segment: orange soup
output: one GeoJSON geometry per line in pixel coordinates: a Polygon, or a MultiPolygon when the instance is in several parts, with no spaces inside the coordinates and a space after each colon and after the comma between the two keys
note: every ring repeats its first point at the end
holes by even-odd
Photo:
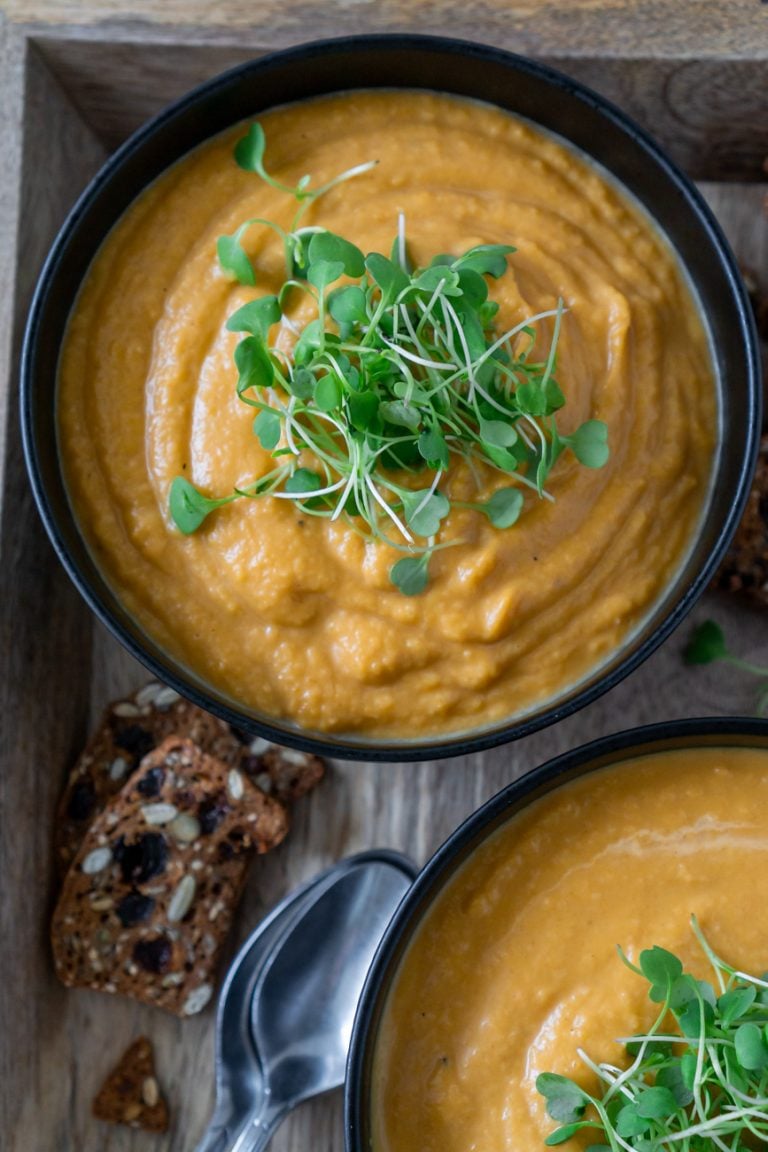
{"type": "MultiPolygon", "coordinates": [[[[617,944],[635,964],[641,951],[658,945],[674,953],[701,979],[712,979],[712,970],[692,932],[689,919],[694,914],[715,952],[738,969],[760,975],[768,966],[765,906],[768,899],[768,751],[730,748],[660,753],[594,772],[565,785],[524,809],[474,853],[427,913],[401,963],[385,1006],[373,1064],[373,1152],[543,1152],[545,1138],[555,1127],[534,1084],[539,1073],[552,1072],[575,1079],[588,1091],[596,1091],[597,1079],[576,1053],[581,1048],[596,1062],[623,1063],[624,1049],[616,1040],[648,1029],[660,1007],[648,1001],[648,985],[617,958],[617,944]]],[[[593,1134],[585,1143],[603,1142],[593,1134]]]]}
{"type": "MultiPolygon", "coordinates": [[[[599,471],[581,467],[569,453],[559,459],[548,481],[552,502],[527,494],[519,522],[502,531],[468,508],[453,506],[443,531],[460,544],[433,555],[428,588],[419,596],[405,597],[389,580],[397,552],[338,521],[301,516],[287,499],[241,500],[222,508],[194,535],[182,536],[168,515],[171,482],[181,475],[211,497],[224,495],[268,471],[272,459],[252,433],[253,412],[236,397],[233,353],[239,337],[224,326],[234,311],[258,295],[277,292],[285,276],[282,243],[272,230],[252,227],[243,241],[259,275],[255,289],[224,274],[217,260],[217,238],[256,216],[289,228],[296,203],[233,163],[232,150],[242,126],[198,148],[156,181],[122,217],[96,256],[71,317],[60,361],[58,407],[60,448],[71,501],[93,555],[130,614],[174,657],[241,705],[312,730],[402,739],[473,730],[526,712],[570,688],[610,657],[656,605],[687,554],[706,502],[717,432],[717,403],[710,352],[698,309],[674,253],[637,205],[587,159],[532,125],[490,106],[424,92],[352,92],[263,114],[270,172],[289,185],[308,172],[317,186],[362,161],[378,160],[376,168],[329,191],[301,220],[347,236],[364,251],[389,252],[402,213],[415,261],[489,242],[515,245],[506,275],[491,286],[502,330],[565,302],[556,373],[567,401],[560,424],[566,434],[588,419],[607,423],[611,458],[599,471]]],[[[506,479],[499,473],[459,463],[450,469],[446,488],[453,503],[488,499],[506,479]]],[[[554,336],[551,318],[536,329],[543,356],[554,336]]]]}

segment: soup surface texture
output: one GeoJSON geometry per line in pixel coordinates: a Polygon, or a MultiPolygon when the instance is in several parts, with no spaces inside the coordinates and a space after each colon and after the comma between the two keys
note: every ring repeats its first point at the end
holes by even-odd
{"type": "MultiPolygon", "coordinates": [[[[310,207],[301,224],[321,224],[370,251],[388,252],[403,212],[409,246],[416,263],[483,243],[514,243],[509,271],[490,287],[500,306],[498,331],[565,300],[556,374],[567,400],[559,422],[565,434],[592,417],[607,422],[612,458],[601,470],[588,470],[565,453],[549,478],[553,503],[528,494],[517,525],[498,531],[479,513],[455,507],[443,525],[443,536],[463,542],[433,555],[427,591],[410,599],[392,585],[388,574],[399,553],[354,533],[344,522],[302,516],[288,501],[266,497],[222,507],[195,535],[183,537],[169,520],[168,497],[173,477],[185,476],[210,496],[226,495],[274,466],[252,432],[253,411],[236,398],[233,353],[239,337],[225,328],[226,319],[250,298],[278,291],[285,277],[282,243],[270,229],[252,226],[243,241],[257,269],[257,288],[240,286],[217,265],[216,240],[253,216],[290,228],[296,202],[236,166],[231,152],[243,126],[205,144],[164,174],[126,213],[98,252],[74,309],[61,357],[58,396],[60,444],[70,496],[92,553],[126,607],[162,646],[237,702],[310,729],[404,738],[476,728],[523,712],[576,683],[614,651],[658,599],[683,560],[705,504],[716,436],[716,396],[706,335],[674,254],[635,205],[584,158],[528,124],[489,106],[428,93],[362,91],[279,109],[263,115],[269,170],[288,185],[310,172],[315,186],[366,160],[379,160],[375,169],[332,190],[310,207]]],[[[502,474],[461,466],[446,481],[452,500],[481,500],[509,482],[502,474]]],[[[552,320],[539,324],[537,346],[545,359],[552,336],[552,320]]],[[[299,301],[293,318],[298,325],[311,318],[299,301]]]]}
{"type": "Polygon", "coordinates": [[[597,771],[565,785],[523,810],[472,854],[429,911],[403,958],[388,999],[374,1059],[373,1126],[375,1152],[543,1152],[545,1137],[555,1128],[534,1085],[539,1072],[559,1072],[594,1092],[597,1082],[576,1054],[580,1047],[596,1062],[622,1063],[623,1047],[615,1041],[647,1028],[659,1009],[648,1000],[648,983],[628,970],[617,957],[618,944],[635,964],[641,951],[656,944],[676,953],[699,978],[712,979],[712,971],[689,926],[694,913],[716,954],[742,970],[759,974],[768,969],[768,940],[764,911],[768,897],[768,752],[748,749],[702,749],[653,755],[597,771]]]}

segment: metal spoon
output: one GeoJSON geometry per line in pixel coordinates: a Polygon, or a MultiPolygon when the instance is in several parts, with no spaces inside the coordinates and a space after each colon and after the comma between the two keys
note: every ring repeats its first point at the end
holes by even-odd
{"type": "Polygon", "coordinates": [[[388,922],[418,871],[407,857],[381,849],[345,859],[284,900],[250,937],[233,964],[219,999],[216,1058],[217,1100],[214,1115],[196,1152],[263,1152],[285,1114],[304,1100],[342,1085],[355,1010],[370,963],[388,922]]]}

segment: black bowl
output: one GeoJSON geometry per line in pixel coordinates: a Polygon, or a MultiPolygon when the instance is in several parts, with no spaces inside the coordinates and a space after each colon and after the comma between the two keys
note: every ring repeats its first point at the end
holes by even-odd
{"type": "Polygon", "coordinates": [[[633,758],[665,751],[711,747],[747,747],[768,750],[768,720],[749,718],[712,718],[685,720],[631,729],[597,740],[566,753],[533,770],[505,788],[469,817],[430,858],[399,906],[377,950],[361,994],[351,1038],[345,1089],[345,1152],[371,1152],[371,1093],[376,1040],[387,997],[401,960],[434,901],[476,849],[525,807],[562,785],[595,770],[633,758]]]}
{"type": "Polygon", "coordinates": [[[38,508],[60,559],[86,601],[122,644],[156,675],[189,698],[236,725],[279,742],[340,757],[385,760],[429,759],[479,750],[525,735],[574,711],[614,685],[647,657],[681,621],[711,578],[734,531],[746,500],[758,445],[761,400],[757,343],[748,301],[733,258],[717,224],[698,192],[639,127],[604,99],[574,81],[546,67],[495,49],[455,40],[418,36],[363,36],[323,42],[263,57],[202,85],[148,123],[120,148],[87,188],[63,226],[41,274],[27,326],[22,361],[22,427],[26,459],[38,508]],[[575,686],[525,716],[472,732],[411,741],[371,740],[299,730],[290,724],[248,710],[179,664],[141,629],[120,604],[89,553],[66,495],[57,448],[55,406],[57,363],[70,309],[95,252],[119,216],[151,181],[188,151],[225,128],[270,107],[340,90],[394,86],[437,90],[477,98],[514,111],[571,142],[613,174],[651,214],[677,250],[699,297],[715,351],[721,414],[721,437],[710,504],[693,550],[667,593],[639,630],[614,656],[575,686]]]}

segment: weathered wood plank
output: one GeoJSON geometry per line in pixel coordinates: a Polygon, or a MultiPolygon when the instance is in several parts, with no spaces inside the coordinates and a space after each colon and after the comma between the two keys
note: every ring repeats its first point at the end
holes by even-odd
{"type": "MultiPolygon", "coordinates": [[[[708,59],[666,55],[653,58],[639,54],[629,59],[582,52],[566,37],[558,44],[533,47],[521,43],[513,28],[477,25],[472,38],[516,51],[525,51],[592,87],[619,105],[656,136],[681,166],[697,179],[760,179],[768,148],[768,63],[757,54],[747,58],[708,59]]],[[[207,78],[276,47],[284,47],[307,36],[306,29],[280,39],[260,18],[237,42],[215,43],[115,42],[92,36],[36,36],[36,41],[44,58],[87,122],[93,125],[107,148],[112,149],[159,109],[207,78]]],[[[334,34],[352,30],[345,17],[334,34]]]]}
{"type": "MultiPolygon", "coordinates": [[[[62,573],[37,521],[21,466],[13,374],[0,378],[7,404],[0,551],[0,869],[3,880],[0,922],[0,1113],[3,1117],[2,1147],[10,1152],[55,1148],[65,1152],[140,1152],[147,1138],[92,1122],[88,1107],[102,1074],[141,1030],[155,1039],[161,1077],[167,1085],[176,1117],[172,1134],[153,1143],[158,1152],[191,1152],[208,1114],[212,1099],[213,1014],[183,1023],[127,1001],[58,988],[52,973],[45,933],[51,898],[49,850],[53,809],[64,770],[106,700],[141,682],[145,674],[90,617],[62,573]]],[[[398,847],[421,861],[483,800],[534,764],[582,741],[634,724],[689,715],[749,712],[754,704],[754,684],[747,675],[717,669],[683,669],[680,656],[687,625],[630,678],[583,712],[518,744],[473,757],[415,766],[335,765],[325,786],[297,809],[294,827],[286,844],[254,867],[238,931],[241,940],[270,906],[288,890],[340,856],[374,845],[398,847]]],[[[92,122],[110,143],[127,130],[131,102],[147,90],[150,103],[167,99],[166,85],[184,81],[196,69],[219,70],[220,57],[206,61],[203,49],[185,63],[186,49],[172,55],[171,79],[164,74],[158,45],[149,47],[145,66],[135,48],[101,56],[105,75],[116,58],[122,60],[118,74],[105,84],[97,75],[98,40],[78,57],[47,41],[30,54],[23,90],[24,36],[16,29],[0,38],[3,94],[12,147],[0,173],[0,242],[4,285],[10,285],[17,254],[12,239],[18,233],[19,270],[13,348],[17,355],[19,326],[32,280],[56,225],[105,150],[90,131],[92,122]],[[135,66],[129,100],[121,106],[115,94],[135,66]]],[[[762,212],[762,190],[732,186],[705,189],[739,254],[768,277],[768,222],[762,212]]],[[[290,1118],[275,1138],[275,1152],[304,1152],[309,1147],[342,1152],[340,1095],[306,1105],[290,1118]]],[[[768,659],[764,613],[728,597],[708,595],[695,613],[696,620],[712,614],[725,626],[733,646],[750,659],[768,659]]],[[[0,300],[0,370],[11,341],[11,319],[0,300]]]]}
{"type": "Polygon", "coordinates": [[[213,5],[204,0],[146,0],[139,6],[129,0],[4,0],[8,18],[30,25],[107,28],[112,36],[137,33],[146,40],[156,28],[198,30],[208,38],[217,34],[253,35],[258,28],[271,30],[271,43],[339,35],[354,31],[406,31],[436,32],[472,38],[482,35],[493,43],[517,43],[518,50],[537,54],[566,49],[575,54],[599,54],[606,57],[681,56],[692,58],[751,58],[768,55],[768,14],[759,0],[603,0],[476,0],[470,5],[450,0],[429,0],[415,5],[407,0],[326,0],[321,5],[307,0],[262,0],[257,6],[246,0],[221,0],[213,5]]]}
{"type": "Polygon", "coordinates": [[[10,68],[2,74],[4,86],[20,83],[19,53],[24,61],[23,118],[20,123],[12,92],[5,90],[11,133],[21,131],[24,145],[3,158],[4,206],[12,207],[13,191],[18,186],[18,211],[12,213],[19,242],[4,249],[4,260],[17,261],[4,283],[6,296],[16,282],[14,316],[2,315],[3,338],[11,348],[10,372],[3,374],[5,449],[2,461],[3,502],[0,511],[0,875],[4,886],[0,907],[0,1113],[3,1117],[3,1146],[14,1150],[36,1146],[41,1101],[50,1101],[50,1132],[61,1131],[72,1096],[70,1084],[60,1071],[72,1064],[66,998],[51,983],[46,924],[51,889],[50,815],[60,784],[60,768],[82,740],[89,691],[91,622],[88,613],[55,559],[32,502],[21,453],[16,375],[21,329],[34,279],[63,215],[89,173],[103,161],[104,153],[55,84],[34,50],[5,40],[10,68]]]}

